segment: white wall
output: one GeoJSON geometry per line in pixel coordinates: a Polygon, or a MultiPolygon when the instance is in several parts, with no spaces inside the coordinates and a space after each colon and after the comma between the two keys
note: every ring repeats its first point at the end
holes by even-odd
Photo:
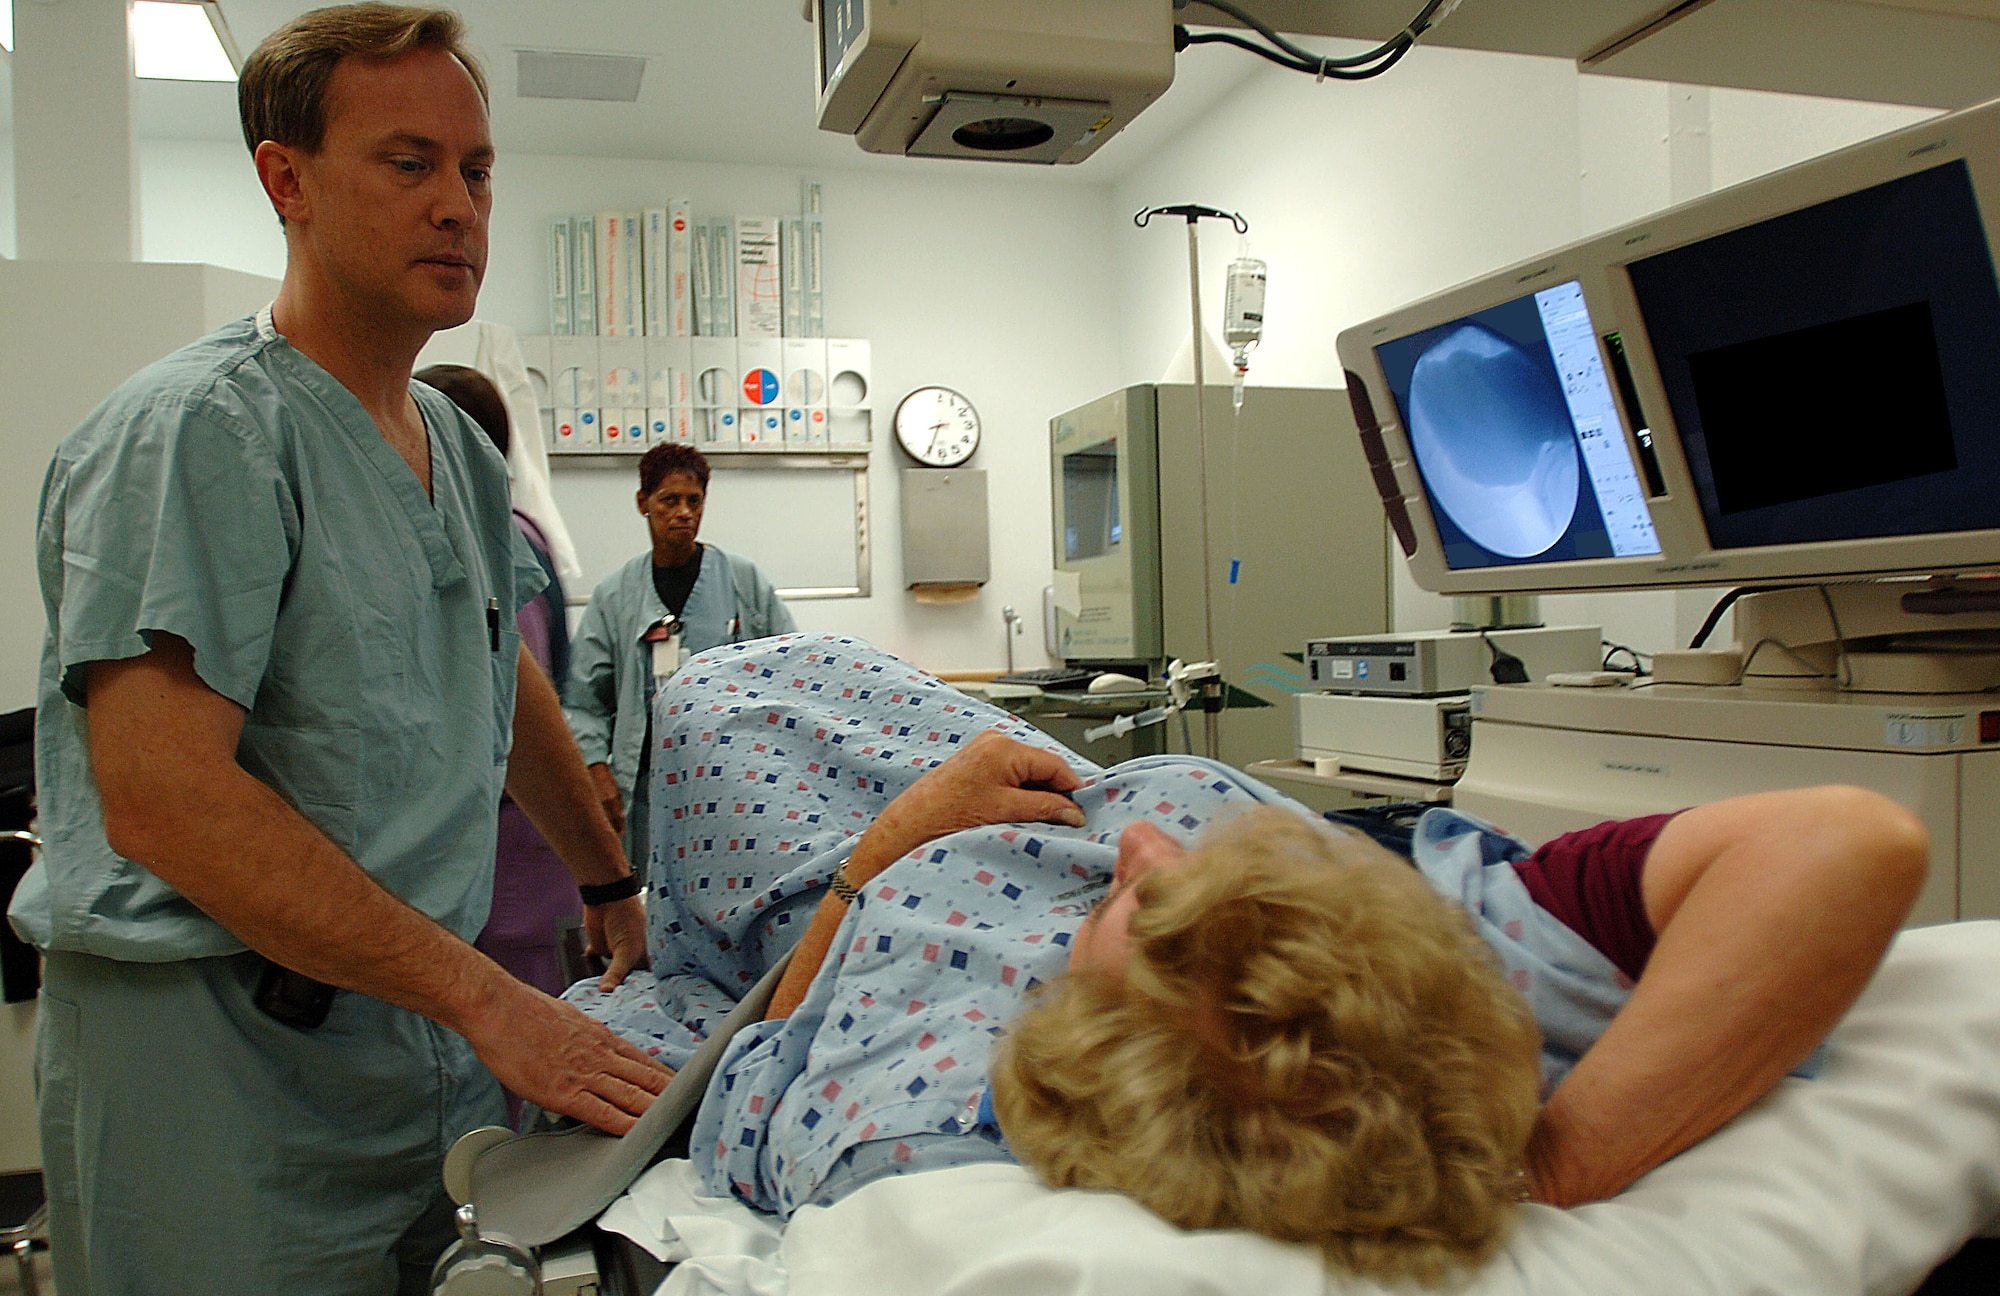
{"type": "MultiPolygon", "coordinates": [[[[1046,418],[1123,384],[1157,378],[1188,333],[1185,226],[1131,227],[1138,207],[1191,200],[1243,211],[1252,223],[1249,250],[1271,263],[1266,343],[1253,359],[1252,383],[1337,386],[1342,380],[1332,340],[1340,328],[1494,268],[1692,196],[1909,122],[1923,111],[1735,91],[1699,92],[1698,117],[1663,84],[1581,76],[1561,61],[1421,48],[1381,80],[1344,86],[1264,68],[1140,168],[1115,181],[994,166],[912,163],[907,170],[821,172],[827,191],[829,331],[874,341],[873,598],[801,604],[803,625],[860,633],[939,670],[998,666],[1005,647],[999,608],[1010,603],[1029,617],[1030,633],[1016,641],[1024,663],[1042,661],[1034,624],[1048,572],[1046,418]],[[989,431],[976,465],[989,471],[993,578],[976,602],[954,608],[919,607],[900,586],[898,455],[883,440],[896,399],[926,381],[959,386],[980,406],[989,431]]],[[[541,221],[557,213],[691,197],[698,215],[796,211],[799,173],[787,168],[516,155],[503,158],[483,315],[529,333],[544,329],[541,221]]],[[[147,140],[141,150],[142,238],[147,260],[200,260],[264,275],[282,273],[283,243],[242,150],[233,143],[147,140]]],[[[1646,651],[1681,643],[1712,597],[1699,593],[1552,597],[1548,618],[1602,621],[1611,637],[1646,651]]],[[[616,472],[561,472],[557,494],[570,508],[629,510],[630,488],[616,472]]],[[[1415,588],[1399,563],[1395,599],[1402,629],[1445,624],[1449,603],[1415,588]]],[[[1204,226],[1205,301],[1214,320],[1235,235],[1204,226]]],[[[628,550],[584,555],[593,577],[644,543],[636,514],[628,550]]],[[[12,202],[0,200],[0,252],[12,251],[12,202]]],[[[0,196],[11,196],[10,165],[0,167],[0,196]]]]}
{"type": "MultiPolygon", "coordinates": [[[[998,667],[1006,650],[1000,608],[1006,603],[1038,618],[1041,588],[1049,580],[1047,416],[1108,391],[1117,365],[1117,311],[1105,190],[1075,178],[1009,168],[915,164],[907,172],[822,172],[827,204],[827,313],[830,332],[872,340],[877,440],[871,471],[874,595],[868,599],[800,602],[794,609],[803,627],[858,633],[937,670],[998,667]],[[927,381],[956,386],[974,400],[986,423],[985,445],[972,465],[988,471],[993,577],[976,601],[951,608],[919,607],[901,585],[898,456],[884,440],[896,400],[927,381]]],[[[617,159],[508,156],[498,166],[491,260],[479,314],[525,333],[546,332],[543,220],[562,212],[655,204],[669,197],[689,196],[698,215],[797,212],[801,174],[789,168],[665,163],[617,159]]],[[[148,259],[205,259],[246,269],[282,272],[283,245],[242,150],[222,143],[150,142],[143,155],[144,245],[148,259]]],[[[631,520],[623,541],[582,554],[589,583],[645,545],[643,525],[630,505],[636,474],[558,468],[555,494],[565,510],[610,510],[631,520]]],[[[1043,664],[1039,633],[1015,640],[1023,664],[1043,664]]],[[[711,516],[748,505],[725,494],[712,503],[711,516]]]]}
{"type": "MultiPolygon", "coordinates": [[[[1739,91],[1694,91],[1647,82],[1583,76],[1563,61],[1420,47],[1381,80],[1343,86],[1277,70],[1261,70],[1220,107],[1115,187],[1113,204],[1128,223],[1115,237],[1122,293],[1121,382],[1156,377],[1188,333],[1186,228],[1131,230],[1128,215],[1143,206],[1189,201],[1241,211],[1252,225],[1247,250],[1270,263],[1265,340],[1251,361],[1251,383],[1330,386],[1344,382],[1333,344],[1338,330],[1428,294],[1666,206],[1920,119],[1927,111],[1739,91]]],[[[1550,596],[1542,606],[1550,623],[1599,623],[1612,640],[1646,652],[1683,645],[1719,591],[1550,596]]],[[[1419,590],[1397,562],[1394,600],[1399,630],[1448,625],[1450,600],[1419,590]]],[[[1217,222],[1203,229],[1204,303],[1217,310],[1225,267],[1239,242],[1217,222]]]]}
{"type": "Polygon", "coordinates": [[[260,186],[247,150],[238,142],[154,139],[143,141],[140,156],[141,248],[145,261],[204,262],[273,278],[282,278],[285,266],[285,242],[276,217],[260,186]]]}

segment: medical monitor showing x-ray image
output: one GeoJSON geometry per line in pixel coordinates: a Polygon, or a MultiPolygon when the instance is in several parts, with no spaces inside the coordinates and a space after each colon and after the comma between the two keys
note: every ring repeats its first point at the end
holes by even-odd
{"type": "Polygon", "coordinates": [[[1911,125],[1553,249],[1342,330],[1337,344],[1372,480],[1415,582],[1440,594],[1551,592],[1866,579],[2000,571],[2000,100],[1911,125]]]}
{"type": "Polygon", "coordinates": [[[1624,436],[1581,286],[1572,280],[1379,346],[1376,353],[1402,417],[1448,568],[1456,570],[1524,563],[1657,555],[1661,551],[1624,436]]]}

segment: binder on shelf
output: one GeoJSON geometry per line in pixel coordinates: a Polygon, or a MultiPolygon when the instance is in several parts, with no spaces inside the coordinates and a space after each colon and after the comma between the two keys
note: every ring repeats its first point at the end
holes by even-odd
{"type": "Polygon", "coordinates": [[[709,253],[710,231],[706,222],[691,226],[690,295],[695,313],[695,335],[700,336],[715,336],[713,293],[710,284],[712,267],[709,253]]]}
{"type": "Polygon", "coordinates": [[[826,345],[823,339],[787,338],[782,343],[783,370],[782,395],[784,407],[784,442],[789,447],[823,447],[830,444],[826,345]]]}
{"type": "Polygon", "coordinates": [[[598,339],[572,336],[548,338],[553,408],[558,411],[555,445],[561,452],[575,452],[594,448],[596,444],[600,382],[598,370],[598,339]]]}
{"type": "Polygon", "coordinates": [[[641,230],[641,263],[644,299],[644,335],[650,337],[667,336],[670,266],[669,239],[669,217],[666,208],[648,208],[643,212],[641,230]]]}
{"type": "Polygon", "coordinates": [[[619,336],[598,339],[599,368],[601,374],[600,405],[602,410],[600,438],[602,451],[617,452],[643,448],[646,432],[644,408],[646,397],[646,341],[643,337],[619,336]]]}
{"type": "Polygon", "coordinates": [[[557,409],[552,412],[552,440],[549,448],[552,454],[567,454],[579,452],[578,411],[571,409],[557,409]]]}
{"type": "Polygon", "coordinates": [[[571,294],[570,231],[568,218],[556,218],[548,223],[548,269],[550,289],[550,334],[555,335],[569,335],[573,331],[571,294]]]}
{"type": "Polygon", "coordinates": [[[641,265],[640,215],[634,212],[603,212],[596,219],[596,243],[598,335],[606,337],[642,336],[644,319],[641,265]]]}
{"type": "Polygon", "coordinates": [[[667,315],[665,336],[685,338],[694,334],[692,290],[690,279],[691,204],[686,199],[677,199],[670,202],[667,209],[669,223],[667,257],[669,279],[667,315]]]}
{"type": "Polygon", "coordinates": [[[540,436],[545,446],[553,447],[554,378],[551,361],[551,337],[542,335],[525,335],[517,339],[530,388],[533,392],[537,411],[536,435],[540,436]]]}
{"type": "Polygon", "coordinates": [[[736,449],[739,445],[738,425],[739,421],[736,377],[737,341],[732,337],[695,337],[691,342],[693,385],[693,432],[695,443],[705,449],[736,449]]]}
{"type": "Polygon", "coordinates": [[[614,453],[628,450],[641,443],[644,434],[643,421],[636,429],[629,419],[629,411],[613,408],[607,408],[602,411],[599,450],[605,453],[614,453]],[[636,443],[634,437],[635,430],[641,440],[636,443]]]}
{"type": "Polygon", "coordinates": [[[597,262],[595,217],[587,215],[576,215],[569,219],[570,235],[571,297],[572,335],[595,336],[598,331],[597,323],[596,270],[597,262]]]}
{"type": "Polygon", "coordinates": [[[773,217],[743,216],[736,219],[736,275],[735,332],[739,338],[781,338],[784,314],[780,219],[773,217]]]}
{"type": "Polygon", "coordinates": [[[801,277],[803,294],[802,313],[802,335],[822,339],[826,334],[824,307],[823,247],[824,231],[822,218],[817,214],[810,214],[802,218],[801,242],[804,264],[801,277]]]}
{"type": "Polygon", "coordinates": [[[692,338],[645,338],[645,388],[644,403],[650,409],[662,409],[676,406],[685,407],[692,404],[692,338]]]}
{"type": "Polygon", "coordinates": [[[803,217],[789,217],[782,221],[781,262],[783,289],[783,336],[793,338],[806,336],[803,275],[805,258],[802,250],[803,232],[803,217]]]}
{"type": "Polygon", "coordinates": [[[869,402],[872,389],[871,348],[867,340],[830,338],[826,339],[830,443],[837,448],[865,448],[872,442],[872,414],[869,402]]]}
{"type": "Polygon", "coordinates": [[[712,297],[713,335],[734,337],[739,334],[736,299],[736,279],[735,220],[731,217],[720,217],[709,221],[709,286],[712,297]]]}
{"type": "Polygon", "coordinates": [[[739,337],[736,343],[738,384],[741,414],[739,438],[744,448],[779,448],[784,442],[782,392],[782,344],[780,339],[739,337]]]}
{"type": "Polygon", "coordinates": [[[692,407],[694,403],[693,339],[686,337],[647,339],[649,444],[668,442],[688,444],[694,441],[692,407]]]}

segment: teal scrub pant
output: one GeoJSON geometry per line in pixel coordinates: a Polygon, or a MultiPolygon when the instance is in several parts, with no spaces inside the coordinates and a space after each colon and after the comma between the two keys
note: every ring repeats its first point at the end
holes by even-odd
{"type": "Polygon", "coordinates": [[[149,964],[54,951],[46,957],[36,1068],[55,1283],[63,1296],[271,1296],[358,1296],[428,1290],[429,1268],[453,1235],[440,1181],[443,1156],[459,1134],[505,1120],[501,1090],[463,1039],[414,1014],[357,993],[340,993],[324,1026],[305,1032],[273,1021],[252,1002],[263,961],[253,954],[149,964]]]}

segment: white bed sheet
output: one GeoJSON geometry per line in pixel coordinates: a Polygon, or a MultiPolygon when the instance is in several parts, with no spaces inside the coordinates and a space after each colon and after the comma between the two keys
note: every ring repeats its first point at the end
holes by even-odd
{"type": "MultiPolygon", "coordinates": [[[[1830,1061],[1818,1081],[1791,1080],[1708,1142],[1663,1166],[1613,1200],[1566,1212],[1530,1206],[1504,1252],[1457,1291],[1468,1296],[1643,1296],[1907,1293],[1965,1238],[2000,1225],[2000,923],[1978,921],[1903,933],[1867,991],[1833,1036],[1830,1061]]],[[[831,1208],[802,1210],[787,1229],[735,1202],[703,1198],[686,1161],[657,1165],[603,1220],[678,1264],[659,1291],[676,1296],[1013,1296],[1029,1292],[1078,1296],[1141,1292],[1163,1296],[1356,1296],[1401,1290],[1325,1270],[1314,1251],[1237,1232],[1181,1233],[1117,1194],[1049,1191],[1015,1166],[975,1166],[878,1182],[831,1208]]]]}

